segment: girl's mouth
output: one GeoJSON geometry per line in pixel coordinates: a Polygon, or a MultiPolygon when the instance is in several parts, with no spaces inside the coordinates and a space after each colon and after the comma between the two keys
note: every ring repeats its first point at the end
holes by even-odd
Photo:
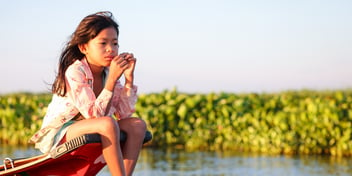
{"type": "Polygon", "coordinates": [[[115,57],[113,56],[106,56],[105,59],[110,60],[111,60],[115,57]]]}

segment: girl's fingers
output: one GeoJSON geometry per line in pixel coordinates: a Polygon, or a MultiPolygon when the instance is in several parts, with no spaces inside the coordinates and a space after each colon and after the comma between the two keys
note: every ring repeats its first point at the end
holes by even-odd
{"type": "Polygon", "coordinates": [[[120,64],[124,62],[125,60],[126,62],[126,59],[120,55],[118,56],[117,56],[113,59],[115,59],[117,64],[120,64]]]}
{"type": "Polygon", "coordinates": [[[127,59],[129,60],[127,61],[136,61],[136,58],[132,57],[127,59]]]}
{"type": "Polygon", "coordinates": [[[131,65],[132,64],[136,61],[136,57],[135,59],[132,53],[121,53],[121,54],[115,57],[114,59],[117,65],[118,65],[123,69],[129,68],[131,65]]]}
{"type": "Polygon", "coordinates": [[[129,58],[134,58],[134,55],[131,53],[127,55],[126,58],[131,59],[129,58]]]}
{"type": "Polygon", "coordinates": [[[121,55],[126,59],[128,60],[132,58],[134,58],[134,57],[133,53],[122,53],[121,55]]]}

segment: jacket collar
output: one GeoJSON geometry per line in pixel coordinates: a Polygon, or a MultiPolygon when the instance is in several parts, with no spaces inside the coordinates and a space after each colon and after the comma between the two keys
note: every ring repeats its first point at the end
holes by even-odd
{"type": "MultiPolygon", "coordinates": [[[[84,73],[86,73],[86,79],[89,80],[93,80],[93,75],[91,70],[89,66],[89,64],[85,56],[81,61],[83,68],[84,73]]],[[[109,75],[109,67],[105,67],[103,71],[104,71],[104,75],[103,79],[104,85],[106,80],[108,73],[109,75]]]]}

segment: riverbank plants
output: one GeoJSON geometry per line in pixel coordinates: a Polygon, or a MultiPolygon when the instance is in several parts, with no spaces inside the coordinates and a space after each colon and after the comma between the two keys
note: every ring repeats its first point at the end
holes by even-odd
{"type": "MultiPolygon", "coordinates": [[[[336,156],[352,156],[352,139],[351,135],[352,125],[352,90],[316,91],[311,90],[289,91],[274,93],[245,93],[241,94],[231,93],[212,93],[204,94],[198,93],[192,94],[179,92],[175,89],[158,93],[140,94],[135,115],[143,118],[148,123],[148,128],[153,134],[153,140],[148,145],[158,147],[170,146],[192,150],[231,150],[272,154],[326,154],[336,156]]],[[[51,98],[50,94],[31,94],[19,93],[19,94],[0,95],[0,139],[1,143],[26,145],[29,137],[39,129],[48,104],[51,98]]]]}

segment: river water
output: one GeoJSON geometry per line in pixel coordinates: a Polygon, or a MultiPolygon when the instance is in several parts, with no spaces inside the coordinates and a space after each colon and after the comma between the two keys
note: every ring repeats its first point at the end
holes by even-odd
{"type": "MultiPolygon", "coordinates": [[[[283,176],[348,176],[352,175],[352,158],[346,157],[314,156],[293,156],[271,155],[264,155],[247,153],[229,152],[224,151],[220,152],[207,152],[203,151],[189,152],[182,150],[166,149],[144,148],[142,149],[134,174],[136,176],[222,176],[283,176]]],[[[40,153],[32,148],[8,147],[0,146],[1,159],[7,157],[18,158],[32,156],[40,153]]],[[[97,176],[110,176],[106,166],[97,176]]]]}

